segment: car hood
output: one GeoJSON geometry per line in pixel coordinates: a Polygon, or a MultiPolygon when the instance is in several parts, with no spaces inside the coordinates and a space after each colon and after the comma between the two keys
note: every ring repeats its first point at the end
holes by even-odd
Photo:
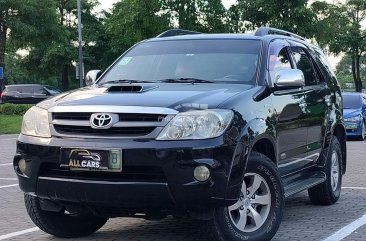
{"type": "MultiPolygon", "coordinates": [[[[109,91],[112,86],[92,87],[87,87],[64,93],[40,103],[38,106],[47,109],[56,106],[87,106],[95,105],[122,106],[136,106],[161,107],[174,109],[178,111],[182,111],[190,109],[201,109],[214,108],[218,106],[226,100],[242,92],[254,87],[253,85],[237,84],[209,84],[165,83],[163,84],[142,84],[143,88],[147,91],[132,93],[133,92],[109,91]]],[[[134,86],[142,86],[137,84],[130,85],[127,84],[123,85],[113,85],[118,87],[123,86],[129,87],[134,86]]]]}
{"type": "Polygon", "coordinates": [[[362,113],[362,109],[360,108],[358,109],[343,109],[343,116],[344,118],[348,118],[354,116],[361,115],[362,113]]]}

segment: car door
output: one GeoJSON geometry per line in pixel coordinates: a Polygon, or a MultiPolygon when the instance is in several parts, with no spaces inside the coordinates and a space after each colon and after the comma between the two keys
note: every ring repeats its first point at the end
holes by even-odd
{"type": "Polygon", "coordinates": [[[295,42],[291,42],[291,46],[290,48],[293,59],[297,68],[301,70],[304,74],[305,79],[304,96],[306,103],[306,118],[305,123],[307,127],[307,154],[303,163],[305,167],[314,165],[320,154],[325,133],[327,123],[325,123],[327,106],[326,100],[330,100],[330,91],[327,87],[326,82],[317,68],[315,62],[309,53],[309,49],[303,44],[295,42]]]}
{"type": "MultiPolygon", "coordinates": [[[[307,128],[304,122],[306,113],[306,103],[304,99],[303,88],[297,88],[295,89],[275,89],[272,96],[273,107],[276,116],[277,150],[277,157],[279,170],[282,176],[296,171],[301,168],[301,159],[305,157],[307,150],[306,146],[307,128]]],[[[281,40],[276,40],[270,44],[268,69],[271,80],[273,80],[277,71],[281,70],[294,68],[294,67],[289,54],[289,45],[287,41],[281,40]]]]}

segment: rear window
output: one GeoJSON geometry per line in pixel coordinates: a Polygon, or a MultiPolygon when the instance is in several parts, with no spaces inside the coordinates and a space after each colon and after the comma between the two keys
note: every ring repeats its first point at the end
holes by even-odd
{"type": "Polygon", "coordinates": [[[360,96],[361,95],[343,95],[343,105],[344,109],[356,109],[361,108],[362,104],[362,102],[360,96]]]}

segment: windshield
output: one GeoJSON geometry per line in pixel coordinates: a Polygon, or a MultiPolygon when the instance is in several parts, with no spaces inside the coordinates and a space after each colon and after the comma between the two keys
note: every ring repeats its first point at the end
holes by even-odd
{"type": "Polygon", "coordinates": [[[357,109],[361,108],[362,103],[361,99],[359,95],[343,95],[343,105],[344,109],[357,109]]]}
{"type": "Polygon", "coordinates": [[[255,83],[256,78],[257,66],[260,50],[261,42],[258,40],[216,40],[177,40],[146,42],[138,45],[131,50],[118,61],[106,74],[98,83],[103,84],[107,82],[128,80],[139,81],[152,81],[152,82],[172,80],[187,80],[192,79],[196,81],[200,80],[204,80],[212,82],[255,83]]]}

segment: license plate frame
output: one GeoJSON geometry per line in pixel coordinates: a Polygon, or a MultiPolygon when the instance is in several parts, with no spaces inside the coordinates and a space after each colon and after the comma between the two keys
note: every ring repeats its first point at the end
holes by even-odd
{"type": "Polygon", "coordinates": [[[75,171],[92,172],[94,171],[99,172],[122,172],[123,162],[122,149],[99,149],[77,148],[60,148],[60,155],[59,159],[61,168],[67,168],[71,171],[75,171]]]}

